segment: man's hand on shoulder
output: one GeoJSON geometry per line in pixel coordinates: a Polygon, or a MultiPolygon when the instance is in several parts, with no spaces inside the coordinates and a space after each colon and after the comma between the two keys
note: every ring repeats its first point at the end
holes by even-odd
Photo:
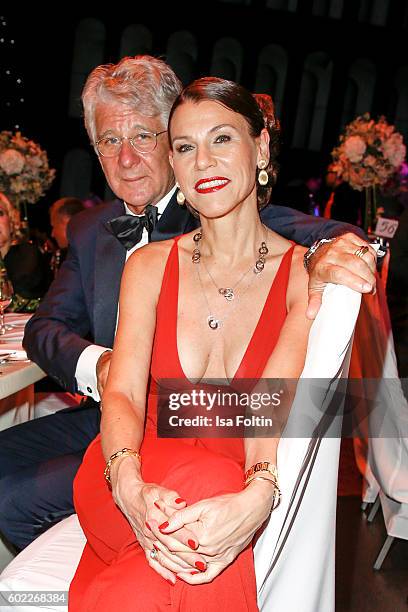
{"type": "Polygon", "coordinates": [[[308,289],[309,293],[309,301],[306,316],[310,319],[314,319],[319,311],[322,300],[323,290],[328,283],[341,284],[361,293],[375,292],[376,281],[375,277],[376,263],[376,252],[369,244],[355,234],[350,232],[343,235],[329,242],[323,243],[307,260],[307,268],[309,275],[308,289]],[[359,248],[365,246],[369,248],[362,256],[355,255],[359,248]]]}
{"type": "Polygon", "coordinates": [[[112,355],[112,351],[108,350],[101,354],[98,360],[96,365],[97,385],[98,392],[100,397],[102,398],[103,391],[105,387],[110,365],[112,355]]]}

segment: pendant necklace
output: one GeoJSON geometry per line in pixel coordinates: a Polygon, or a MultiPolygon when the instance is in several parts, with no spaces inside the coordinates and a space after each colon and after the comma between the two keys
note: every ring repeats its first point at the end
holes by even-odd
{"type": "Polygon", "coordinates": [[[235,291],[238,286],[244,279],[249,273],[252,269],[252,267],[245,272],[243,274],[239,280],[235,283],[233,287],[218,287],[210,271],[203,260],[202,262],[205,269],[210,279],[220,295],[224,297],[227,301],[231,301],[235,299],[236,296],[235,291]]]}
{"type": "MultiPolygon", "coordinates": [[[[265,257],[268,253],[268,249],[265,241],[262,241],[260,248],[258,250],[259,256],[254,265],[245,272],[234,285],[233,287],[218,287],[210,271],[203,260],[202,262],[207,273],[219,294],[223,296],[227,301],[231,301],[235,299],[235,291],[237,287],[252,270],[255,274],[259,274],[264,269],[265,261],[265,257]]],[[[202,238],[202,232],[198,232],[192,237],[195,244],[192,259],[193,263],[201,263],[201,254],[199,248],[199,242],[202,238]]]]}
{"type": "Polygon", "coordinates": [[[236,299],[235,303],[224,318],[221,319],[211,314],[211,308],[205,291],[200,272],[200,265],[196,267],[198,278],[202,292],[204,296],[209,314],[207,318],[207,323],[211,330],[218,330],[221,326],[232,313],[239,302],[239,298],[242,298],[252,285],[256,277],[263,271],[265,264],[265,259],[268,252],[266,241],[266,230],[265,233],[265,240],[261,242],[261,245],[258,250],[259,255],[254,265],[242,275],[233,287],[218,287],[214,279],[204,261],[201,262],[201,253],[199,247],[199,243],[202,238],[202,232],[200,231],[193,236],[194,246],[192,257],[192,262],[195,264],[203,263],[205,269],[210,279],[219,293],[229,302],[236,299]],[[233,292],[236,288],[252,270],[254,275],[239,297],[233,292]]]}

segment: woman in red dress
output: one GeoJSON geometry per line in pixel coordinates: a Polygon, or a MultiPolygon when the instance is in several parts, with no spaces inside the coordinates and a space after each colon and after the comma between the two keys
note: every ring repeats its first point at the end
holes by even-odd
{"type": "Polygon", "coordinates": [[[201,218],[201,230],[173,240],[152,243],[134,253],[126,265],[121,288],[119,325],[107,384],[103,397],[101,435],[90,445],[73,487],[77,512],[88,542],[70,589],[70,610],[102,612],[144,610],[218,611],[227,609],[236,612],[258,610],[252,550],[252,538],[266,521],[277,500],[276,459],[278,437],[223,437],[210,420],[194,435],[186,422],[183,437],[158,437],[158,400],[163,378],[174,402],[185,408],[164,413],[168,424],[179,424],[178,417],[211,416],[211,411],[184,405],[197,389],[236,389],[245,378],[262,385],[262,378],[298,378],[303,366],[310,323],[305,317],[308,279],[302,264],[304,250],[263,226],[258,211],[268,201],[274,176],[277,129],[265,120],[253,96],[237,83],[208,77],[192,83],[177,98],[169,119],[170,158],[180,189],[178,200],[186,202],[201,218]],[[111,491],[103,474],[107,462],[111,491]],[[217,437],[208,437],[208,426],[217,437]]]}

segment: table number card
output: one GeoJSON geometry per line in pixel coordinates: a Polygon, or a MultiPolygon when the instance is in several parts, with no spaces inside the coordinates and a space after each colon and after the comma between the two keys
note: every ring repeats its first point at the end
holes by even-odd
{"type": "Polygon", "coordinates": [[[399,221],[395,219],[392,219],[384,217],[380,217],[377,222],[374,233],[377,237],[378,236],[385,238],[393,238],[398,227],[399,221]]]}

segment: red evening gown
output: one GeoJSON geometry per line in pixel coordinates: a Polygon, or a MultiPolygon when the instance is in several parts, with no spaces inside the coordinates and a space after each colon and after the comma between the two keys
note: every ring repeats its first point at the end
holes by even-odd
{"type": "MultiPolygon", "coordinates": [[[[251,544],[239,554],[235,561],[210,583],[202,585],[190,585],[179,579],[172,585],[150,568],[127,520],[115,504],[103,476],[105,465],[99,434],[88,448],[74,483],[74,501],[81,525],[87,537],[87,543],[69,591],[69,612],[120,612],[149,611],[216,612],[229,609],[238,612],[257,612],[256,586],[251,544]]],[[[141,449],[143,479],[147,482],[155,482],[175,491],[190,504],[205,498],[240,491],[243,487],[244,447],[242,438],[205,438],[173,439],[157,437],[157,380],[162,379],[180,379],[188,382],[180,364],[177,346],[177,323],[179,272],[177,238],[170,252],[166,266],[157,311],[157,320],[151,367],[145,434],[141,449]]],[[[259,379],[274,348],[286,316],[286,292],[293,250],[293,245],[284,255],[266,300],[260,317],[234,379],[259,379]]]]}

